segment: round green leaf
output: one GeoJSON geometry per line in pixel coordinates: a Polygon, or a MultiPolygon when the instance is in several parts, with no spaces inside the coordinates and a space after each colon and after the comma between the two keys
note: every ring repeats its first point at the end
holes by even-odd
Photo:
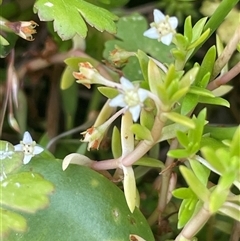
{"type": "Polygon", "coordinates": [[[131,214],[122,191],[105,177],[87,167],[81,166],[71,165],[63,172],[61,166],[61,162],[56,160],[46,160],[36,156],[28,165],[22,166],[21,171],[26,172],[32,172],[41,174],[47,180],[54,183],[55,191],[50,197],[50,203],[48,208],[37,212],[34,214],[27,213],[21,214],[26,218],[29,230],[25,233],[11,232],[7,240],[16,241],[32,241],[37,239],[47,241],[85,240],[92,241],[106,240],[107,241],[124,241],[129,240],[129,234],[135,234],[149,241],[153,241],[154,238],[145,218],[137,208],[131,214]]]}

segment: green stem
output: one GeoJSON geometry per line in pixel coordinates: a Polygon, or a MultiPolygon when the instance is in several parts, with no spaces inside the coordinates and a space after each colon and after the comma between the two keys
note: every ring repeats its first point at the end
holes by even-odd
{"type": "Polygon", "coordinates": [[[210,28],[210,34],[211,36],[220,25],[224,20],[225,18],[234,7],[239,1],[240,0],[223,0],[213,14],[209,20],[206,24],[204,28],[204,31],[210,28]]]}
{"type": "Polygon", "coordinates": [[[222,23],[223,22],[225,18],[234,7],[239,1],[240,0],[223,0],[210,18],[206,24],[203,30],[203,32],[209,28],[210,29],[210,33],[208,37],[202,44],[198,46],[192,54],[191,57],[193,56],[210,37],[222,23]]]}
{"type": "Polygon", "coordinates": [[[176,238],[175,241],[191,241],[193,237],[197,234],[209,219],[211,217],[211,213],[207,210],[203,206],[196,214],[185,226],[181,232],[176,238]]]}

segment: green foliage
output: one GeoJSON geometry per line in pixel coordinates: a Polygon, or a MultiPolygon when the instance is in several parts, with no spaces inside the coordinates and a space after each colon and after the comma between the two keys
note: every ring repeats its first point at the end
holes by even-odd
{"type": "Polygon", "coordinates": [[[0,236],[1,240],[8,235],[11,231],[21,233],[26,231],[27,229],[27,222],[25,218],[21,215],[16,213],[9,210],[4,209],[0,208],[1,216],[1,222],[0,236]]]}
{"type": "Polygon", "coordinates": [[[107,87],[98,87],[99,92],[101,93],[108,98],[111,99],[117,96],[118,95],[118,91],[115,89],[107,87]]]}
{"type": "Polygon", "coordinates": [[[111,0],[89,0],[87,1],[93,4],[101,6],[105,8],[120,7],[125,5],[130,1],[128,0],[117,0],[119,1],[111,0]]]}
{"type": "Polygon", "coordinates": [[[209,80],[205,80],[205,75],[209,73],[212,74],[213,69],[216,56],[216,50],[215,46],[212,46],[208,51],[205,56],[201,64],[201,66],[199,70],[198,74],[195,81],[196,86],[203,87],[204,89],[207,85],[209,80]]]}
{"type": "Polygon", "coordinates": [[[0,35],[0,56],[1,58],[5,58],[14,47],[17,39],[17,36],[14,34],[10,32],[7,32],[4,37],[0,35]]]}
{"type": "Polygon", "coordinates": [[[143,166],[152,167],[159,168],[163,169],[165,167],[163,163],[163,162],[160,161],[160,160],[145,156],[145,157],[140,158],[139,160],[135,162],[135,165],[143,166]]]}
{"type": "MultiPolygon", "coordinates": [[[[173,46],[166,46],[151,39],[149,39],[143,36],[143,32],[147,29],[147,23],[146,19],[142,16],[138,14],[132,14],[132,15],[121,17],[117,23],[117,28],[118,30],[116,36],[117,39],[107,41],[105,44],[105,49],[103,53],[104,58],[109,60],[109,53],[115,49],[115,46],[117,46],[128,51],[136,51],[141,50],[164,63],[169,63],[173,62],[172,56],[168,54],[170,50],[173,46]]],[[[139,64],[131,58],[128,65],[123,68],[124,75],[130,79],[142,79],[142,75],[136,72],[139,68],[139,64]]]]}
{"type": "Polygon", "coordinates": [[[66,121],[65,121],[67,129],[71,129],[73,127],[74,123],[75,115],[77,108],[78,95],[76,85],[75,83],[68,88],[61,91],[61,95],[63,104],[63,110],[65,114],[66,118],[66,121]]]}
{"type": "Polygon", "coordinates": [[[1,179],[1,197],[0,201],[1,205],[1,213],[0,226],[0,237],[3,238],[8,236],[12,231],[17,232],[25,232],[27,229],[27,221],[25,217],[24,218],[24,213],[31,213],[32,216],[36,211],[47,208],[49,204],[49,196],[54,190],[53,184],[37,173],[33,171],[25,172],[20,172],[19,169],[22,166],[23,154],[22,152],[15,152],[13,146],[8,142],[4,141],[0,141],[1,165],[1,171],[0,175],[1,179]],[[21,211],[21,214],[17,213],[21,211]],[[13,221],[13,225],[11,224],[13,221]]]}
{"type": "Polygon", "coordinates": [[[192,27],[191,17],[187,17],[185,21],[184,28],[184,35],[178,34],[176,34],[176,41],[177,49],[173,49],[172,52],[174,56],[176,59],[175,64],[178,69],[182,69],[185,64],[192,54],[197,47],[201,45],[201,43],[207,39],[209,34],[210,30],[206,30],[204,33],[203,30],[204,26],[206,22],[207,18],[203,18],[201,19],[192,27]]]}
{"type": "Polygon", "coordinates": [[[139,124],[133,124],[131,127],[131,131],[136,135],[136,139],[139,140],[144,140],[144,139],[151,142],[153,141],[152,136],[150,130],[146,127],[139,124]]]}
{"type": "Polygon", "coordinates": [[[189,129],[188,133],[187,133],[180,131],[177,132],[177,137],[180,144],[185,148],[184,150],[180,149],[170,150],[168,153],[169,156],[177,158],[189,157],[194,154],[199,150],[201,141],[202,134],[205,123],[206,110],[204,108],[199,114],[197,118],[193,118],[192,121],[194,122],[195,128],[189,129]]]}
{"type": "Polygon", "coordinates": [[[61,162],[53,159],[52,159],[35,158],[29,165],[25,165],[20,169],[20,173],[31,173],[32,168],[37,173],[41,174],[46,179],[54,183],[55,190],[50,197],[51,201],[48,208],[39,212],[34,215],[26,213],[22,215],[26,218],[29,229],[23,233],[11,233],[8,240],[33,240],[37,237],[46,240],[56,240],[63,241],[69,239],[69,233],[71,233],[71,239],[78,240],[80,236],[82,240],[89,240],[93,241],[98,240],[128,240],[129,234],[136,234],[142,237],[146,240],[154,240],[150,229],[145,219],[138,209],[132,214],[127,207],[124,196],[121,190],[103,176],[92,170],[86,167],[82,167],[70,166],[64,173],[61,168],[61,162]],[[53,230],[63,230],[58,232],[53,232],[53,230]]]}
{"type": "Polygon", "coordinates": [[[39,143],[53,152],[44,151],[30,136],[26,135],[17,147],[4,140],[0,140],[0,174],[1,196],[0,239],[4,241],[25,240],[112,240],[180,240],[190,241],[196,240],[218,239],[218,227],[224,226],[224,232],[230,232],[232,220],[239,220],[240,160],[240,127],[220,126],[212,122],[210,105],[230,107],[230,103],[223,96],[235,87],[226,84],[236,75],[238,61],[230,59],[239,47],[237,31],[225,48],[220,36],[207,50],[203,45],[223,21],[238,0],[223,0],[210,18],[196,19],[193,13],[187,14],[196,3],[184,1],[180,5],[174,0],[160,2],[166,13],[176,12],[182,19],[164,15],[155,8],[152,21],[149,25],[145,17],[123,7],[129,0],[96,0],[51,1],[37,0],[33,7],[40,20],[36,23],[30,20],[20,21],[32,18],[32,2],[21,2],[19,12],[16,4],[3,6],[5,19],[1,17],[0,54],[2,58],[9,55],[1,71],[2,77],[0,91],[3,96],[1,105],[0,131],[7,138],[15,137],[6,130],[7,124],[21,133],[30,128],[36,137],[43,133],[39,143]],[[34,42],[16,45],[16,35],[34,42]],[[207,221],[214,216],[215,226],[207,227],[207,221]],[[55,120],[55,107],[62,113],[55,120]],[[90,89],[86,92],[76,84],[81,84],[90,89]],[[63,162],[56,160],[56,156],[63,157],[63,162]],[[9,122],[4,122],[5,111],[9,122]],[[73,134],[81,132],[82,137],[73,134]],[[48,96],[41,95],[47,91],[48,96]],[[58,82],[60,89],[55,87],[58,82]],[[98,85],[91,89],[93,84],[98,85]]]}
{"type": "Polygon", "coordinates": [[[1,170],[1,175],[0,177],[3,178],[3,170],[5,174],[7,174],[11,173],[20,167],[22,163],[23,157],[23,153],[14,151],[14,146],[10,143],[6,141],[2,141],[1,139],[0,144],[0,149],[1,165],[4,166],[4,171],[2,167],[1,170]],[[12,161],[9,161],[10,160],[12,161]]]}
{"type": "Polygon", "coordinates": [[[120,157],[122,153],[121,152],[121,144],[120,133],[117,127],[115,126],[114,125],[112,136],[112,140],[111,144],[112,152],[114,158],[118,158],[120,157]]]}
{"type": "MultiPolygon", "coordinates": [[[[224,147],[219,148],[213,145],[206,145],[201,150],[205,158],[204,160],[200,158],[189,158],[190,165],[192,170],[191,170],[183,166],[179,168],[190,189],[180,188],[174,191],[173,195],[178,198],[183,199],[178,216],[179,219],[178,224],[179,228],[183,227],[193,215],[195,207],[199,199],[203,203],[205,208],[212,214],[218,212],[223,213],[237,220],[237,216],[240,214],[238,208],[237,208],[240,203],[239,198],[231,193],[231,187],[234,185],[240,188],[239,183],[239,169],[240,159],[239,148],[236,149],[236,153],[231,153],[228,148],[224,147]],[[210,174],[210,169],[221,176],[220,177],[218,184],[207,190],[208,179],[210,174]],[[189,208],[190,203],[194,203],[194,205],[189,208]],[[191,195],[192,191],[195,195],[191,195]],[[201,160],[201,163],[197,162],[201,160]]],[[[234,143],[239,147],[239,127],[234,135],[230,149],[235,148],[234,143]]],[[[185,136],[181,135],[183,137],[178,136],[180,142],[186,149],[187,143],[185,136]]]]}
{"type": "Polygon", "coordinates": [[[100,8],[94,5],[82,0],[79,1],[75,0],[70,2],[68,1],[63,1],[61,5],[58,1],[54,0],[50,2],[46,0],[38,0],[34,6],[34,10],[38,15],[41,21],[54,21],[54,31],[56,31],[62,40],[67,40],[73,38],[75,34],[79,35],[83,38],[85,38],[87,34],[87,27],[84,20],[90,25],[94,27],[100,31],[107,31],[111,33],[115,33],[116,31],[115,23],[112,21],[117,20],[117,16],[102,8],[100,8]]]}
{"type": "Polygon", "coordinates": [[[47,181],[40,175],[36,173],[26,172],[22,172],[16,174],[8,175],[8,177],[1,182],[1,186],[2,194],[1,204],[10,208],[15,209],[26,212],[33,213],[40,209],[46,208],[49,204],[49,200],[47,195],[54,191],[53,183],[47,181]]]}

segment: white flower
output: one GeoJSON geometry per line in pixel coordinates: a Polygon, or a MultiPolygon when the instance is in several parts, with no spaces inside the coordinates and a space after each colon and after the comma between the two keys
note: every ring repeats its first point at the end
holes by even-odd
{"type": "Polygon", "coordinates": [[[24,152],[24,155],[23,164],[25,164],[29,163],[32,157],[36,155],[41,153],[44,149],[36,144],[35,140],[34,142],[29,132],[25,132],[22,141],[20,141],[20,144],[14,146],[15,150],[16,151],[20,151],[24,152]]]}
{"type": "Polygon", "coordinates": [[[160,11],[156,9],[155,8],[153,13],[154,17],[154,22],[150,24],[151,28],[144,32],[143,35],[149,38],[154,39],[158,39],[158,41],[160,41],[164,44],[169,46],[172,41],[173,35],[174,35],[176,31],[175,30],[178,24],[178,19],[175,17],[169,17],[167,14],[166,16],[160,11]]]}
{"type": "Polygon", "coordinates": [[[116,106],[123,107],[127,107],[127,108],[130,112],[135,123],[138,119],[140,114],[141,108],[143,105],[144,100],[146,99],[148,95],[147,91],[138,87],[139,86],[134,86],[129,80],[121,76],[120,81],[122,86],[122,90],[120,90],[122,93],[118,95],[109,102],[109,105],[113,107],[118,107],[116,106]]]}

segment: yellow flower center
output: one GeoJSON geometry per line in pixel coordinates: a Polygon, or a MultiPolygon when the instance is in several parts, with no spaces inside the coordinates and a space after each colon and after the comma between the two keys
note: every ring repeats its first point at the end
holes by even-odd
{"type": "Polygon", "coordinates": [[[139,105],[140,102],[138,94],[135,90],[130,90],[126,92],[124,96],[124,100],[129,107],[130,107],[134,106],[139,105]]]}
{"type": "Polygon", "coordinates": [[[26,156],[27,155],[31,155],[35,152],[34,151],[35,142],[34,142],[30,144],[22,143],[21,143],[23,146],[23,150],[26,156]]]}
{"type": "Polygon", "coordinates": [[[158,23],[156,23],[154,22],[150,24],[151,27],[155,27],[159,33],[160,35],[164,36],[172,32],[174,32],[174,31],[171,26],[169,22],[169,16],[165,16],[167,17],[162,21],[158,23]]]}

